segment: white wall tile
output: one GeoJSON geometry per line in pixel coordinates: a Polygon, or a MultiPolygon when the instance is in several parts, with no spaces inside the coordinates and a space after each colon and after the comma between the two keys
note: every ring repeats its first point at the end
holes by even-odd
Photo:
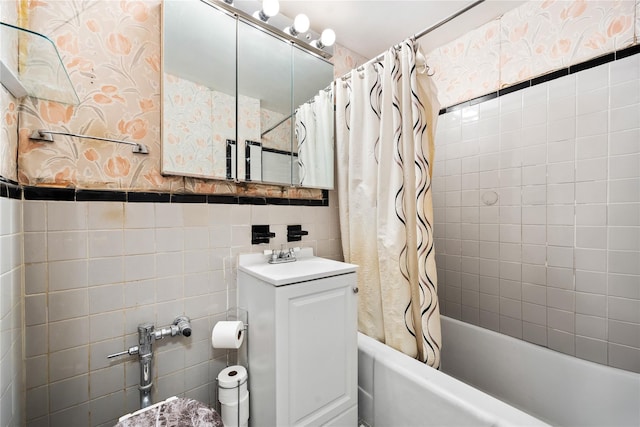
{"type": "Polygon", "coordinates": [[[604,272],[607,268],[607,254],[606,250],[594,249],[575,248],[575,265],[576,269],[588,271],[599,271],[604,272]]]}
{"type": "Polygon", "coordinates": [[[49,292],[48,305],[49,322],[64,320],[87,316],[89,312],[88,293],[86,289],[81,289],[77,290],[72,290],[56,292],[49,292]]]}
{"type": "Polygon", "coordinates": [[[607,204],[584,204],[582,205],[576,205],[575,209],[576,223],[577,226],[603,226],[607,224],[607,204]]]}
{"type": "Polygon", "coordinates": [[[49,278],[48,276],[49,290],[52,291],[67,290],[71,289],[86,288],[88,281],[88,265],[86,260],[82,259],[83,260],[63,261],[56,261],[48,263],[48,268],[49,278]]]}
{"type": "Polygon", "coordinates": [[[51,232],[47,234],[47,259],[50,261],[56,261],[78,259],[87,257],[88,250],[87,233],[86,231],[62,231],[60,232],[51,232]]]}
{"type": "Polygon", "coordinates": [[[608,153],[608,134],[602,134],[600,135],[595,135],[577,138],[576,141],[576,158],[580,160],[603,157],[606,157],[608,153]]]}
{"type": "Polygon", "coordinates": [[[573,204],[576,197],[573,183],[568,183],[564,184],[547,184],[547,204],[573,204]]]}
{"type": "Polygon", "coordinates": [[[640,202],[640,178],[634,178],[632,179],[626,179],[609,181],[609,202],[613,203],[640,202]]]}
{"type": "Polygon", "coordinates": [[[640,116],[638,113],[639,104],[635,104],[610,110],[610,127],[612,132],[617,132],[621,131],[638,129],[640,126],[640,116]]]}
{"type": "Polygon", "coordinates": [[[605,134],[608,132],[608,116],[609,112],[606,110],[578,116],[576,122],[576,129],[577,127],[576,136],[579,138],[605,134]]]}
{"type": "Polygon", "coordinates": [[[575,185],[576,188],[575,193],[575,203],[580,204],[588,203],[589,204],[606,203],[607,199],[607,181],[591,181],[587,182],[577,182],[575,185]]]}
{"type": "Polygon", "coordinates": [[[614,250],[619,250],[640,251],[640,228],[636,227],[609,227],[609,249],[614,250]]]}
{"type": "Polygon", "coordinates": [[[609,104],[609,89],[607,85],[594,90],[583,92],[579,91],[577,97],[577,102],[576,104],[578,116],[598,112],[607,111],[609,104]]]}
{"type": "Polygon", "coordinates": [[[549,286],[564,289],[574,289],[574,283],[573,270],[569,268],[555,267],[548,266],[546,270],[547,273],[546,282],[549,286]]]}
{"type": "Polygon", "coordinates": [[[637,324],[640,323],[640,300],[615,297],[608,297],[608,315],[610,319],[633,323],[637,324]]]}
{"type": "Polygon", "coordinates": [[[607,249],[607,227],[576,227],[576,247],[582,248],[601,249],[607,249]]]}
{"type": "Polygon", "coordinates": [[[522,243],[544,245],[546,242],[546,225],[522,225],[522,243]]]}
{"type": "MultiPolygon", "coordinates": [[[[124,205],[123,203],[113,202],[93,202],[89,203],[83,203],[87,206],[88,216],[88,227],[90,230],[109,229],[120,229],[123,227],[124,205]]],[[[81,205],[81,203],[76,204],[81,205]]]]}
{"type": "Polygon", "coordinates": [[[640,203],[619,203],[607,205],[607,212],[608,224],[614,226],[640,226],[640,203]]]}
{"type": "Polygon", "coordinates": [[[62,201],[60,202],[49,202],[47,205],[47,231],[60,231],[83,230],[87,229],[87,203],[66,202],[62,201]]]}
{"type": "Polygon", "coordinates": [[[130,229],[135,228],[155,228],[155,204],[151,203],[123,203],[124,209],[123,224],[124,228],[130,229]]]}
{"type": "Polygon", "coordinates": [[[86,374],[69,379],[49,384],[50,394],[49,392],[50,404],[50,408],[53,412],[68,408],[75,405],[88,401],[89,393],[88,374],[86,374]]]}
{"type": "Polygon", "coordinates": [[[92,286],[119,283],[124,280],[124,262],[123,257],[112,257],[110,258],[93,258],[88,260],[88,285],[92,286]]]}
{"type": "Polygon", "coordinates": [[[607,158],[595,158],[591,159],[579,160],[576,164],[576,181],[593,181],[606,180],[608,168],[607,165],[607,158]]]}
{"type": "Polygon", "coordinates": [[[608,271],[612,273],[633,274],[635,275],[640,274],[640,252],[615,251],[611,250],[608,253],[608,271]]]}
{"type": "Polygon", "coordinates": [[[598,340],[581,336],[576,336],[575,347],[575,353],[576,357],[594,362],[596,363],[607,364],[608,360],[607,356],[608,352],[606,341],[598,340]]]}
{"type": "Polygon", "coordinates": [[[131,229],[124,232],[124,255],[131,255],[152,254],[156,252],[155,243],[155,229],[131,229]]]}
{"type": "Polygon", "coordinates": [[[640,152],[640,129],[632,129],[623,131],[610,133],[609,138],[610,138],[609,153],[611,155],[615,155],[634,154],[640,152]]]}
{"type": "Polygon", "coordinates": [[[576,96],[574,95],[558,98],[554,98],[549,100],[548,107],[548,117],[552,119],[564,119],[570,117],[574,117],[576,113],[576,96]]]}
{"type": "Polygon", "coordinates": [[[635,275],[608,274],[608,295],[634,299],[640,299],[640,276],[635,275]]]}
{"type": "Polygon", "coordinates": [[[97,231],[89,231],[89,256],[93,258],[123,255],[123,234],[122,230],[101,230],[97,231]]]}
{"type": "Polygon", "coordinates": [[[73,377],[79,375],[88,373],[89,367],[89,346],[82,346],[74,348],[51,353],[49,359],[49,381],[53,382],[73,377]]]}
{"type": "Polygon", "coordinates": [[[610,91],[610,106],[614,109],[640,103],[640,82],[637,80],[629,80],[629,81],[611,86],[610,91]]]}
{"type": "Polygon", "coordinates": [[[612,343],[609,343],[608,348],[608,357],[609,365],[615,367],[635,372],[640,372],[640,349],[635,348],[612,343]]]}
{"type": "Polygon", "coordinates": [[[637,348],[640,348],[640,324],[636,323],[622,322],[621,321],[609,320],[608,325],[608,337],[609,341],[614,343],[637,348]]]}
{"type": "Polygon", "coordinates": [[[547,184],[573,183],[575,179],[574,170],[574,161],[568,162],[554,163],[547,166],[547,184]]]}

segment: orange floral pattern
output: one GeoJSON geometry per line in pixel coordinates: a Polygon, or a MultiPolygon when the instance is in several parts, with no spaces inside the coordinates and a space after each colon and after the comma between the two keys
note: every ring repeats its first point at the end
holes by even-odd
{"type": "Polygon", "coordinates": [[[130,161],[126,158],[119,155],[109,158],[104,165],[104,170],[107,176],[114,178],[121,178],[125,177],[129,174],[131,167],[130,161]]]}
{"type": "Polygon", "coordinates": [[[128,121],[120,120],[118,123],[118,128],[122,134],[128,135],[137,140],[142,140],[147,134],[147,130],[148,124],[145,120],[138,118],[128,121]]]}
{"type": "MultiPolygon", "coordinates": [[[[2,175],[30,185],[74,185],[84,188],[100,185],[110,188],[162,191],[196,190],[216,187],[203,184],[195,186],[193,179],[161,175],[160,134],[161,123],[160,112],[160,0],[134,1],[130,0],[81,2],[68,0],[52,1],[31,0],[25,4],[29,27],[46,35],[57,43],[81,102],[74,107],[31,98],[24,99],[18,113],[7,111],[13,100],[4,88],[0,88],[2,127],[0,143],[2,175]],[[143,156],[131,153],[125,146],[57,136],[55,144],[32,144],[27,137],[31,131],[42,127],[119,138],[128,137],[149,147],[150,154],[143,156]],[[18,142],[17,122],[20,126],[18,142]]],[[[545,0],[528,2],[462,37],[429,53],[428,64],[438,73],[434,77],[439,90],[440,104],[447,106],[547,72],[630,45],[640,33],[640,1],[545,0]]],[[[336,44],[332,61],[336,77],[342,76],[368,59],[336,44]]],[[[2,7],[3,22],[17,23],[18,12],[2,7]]],[[[226,118],[218,122],[224,129],[236,124],[226,118]]],[[[259,114],[253,123],[253,133],[262,127],[259,114]]],[[[233,184],[225,183],[226,187],[241,191],[233,184]]],[[[220,132],[214,140],[225,141],[220,132]]],[[[202,143],[202,138],[195,138],[194,144],[202,143]]],[[[221,115],[226,107],[219,103],[221,115]]],[[[176,141],[185,134],[176,134],[176,141]]]]}
{"type": "Polygon", "coordinates": [[[442,106],[452,105],[497,89],[514,84],[551,71],[587,60],[634,44],[640,29],[640,18],[635,10],[640,10],[640,1],[547,0],[543,2],[530,1],[504,14],[499,20],[491,22],[428,54],[429,65],[437,71],[435,78],[439,94],[439,100],[442,106]],[[485,37],[496,32],[500,32],[498,37],[485,37]]]}
{"type": "Polygon", "coordinates": [[[69,123],[73,115],[74,110],[72,106],[64,105],[56,102],[50,101],[42,101],[39,103],[40,111],[40,117],[46,122],[50,124],[62,124],[69,123]]]}

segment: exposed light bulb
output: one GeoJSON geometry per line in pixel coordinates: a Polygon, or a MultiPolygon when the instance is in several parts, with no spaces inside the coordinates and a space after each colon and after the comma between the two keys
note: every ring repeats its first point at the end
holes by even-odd
{"type": "Polygon", "coordinates": [[[304,32],[308,31],[310,24],[309,18],[303,14],[299,14],[295,17],[293,25],[285,28],[284,32],[289,34],[294,37],[295,37],[304,32]]]}
{"type": "Polygon", "coordinates": [[[335,42],[336,38],[335,32],[331,29],[325,29],[322,33],[320,39],[316,40],[311,43],[314,46],[319,49],[323,49],[326,47],[332,46],[335,42]]]}
{"type": "Polygon", "coordinates": [[[304,14],[299,14],[295,17],[293,27],[298,33],[303,33],[309,30],[310,25],[310,21],[308,17],[304,14]]]}
{"type": "Polygon", "coordinates": [[[253,13],[253,17],[262,21],[266,22],[272,17],[278,14],[279,10],[279,0],[263,0],[262,5],[262,9],[253,13]]]}
{"type": "Polygon", "coordinates": [[[335,43],[336,37],[334,30],[330,29],[325,29],[322,33],[321,35],[320,42],[326,47],[332,46],[335,43]]]}
{"type": "Polygon", "coordinates": [[[277,0],[263,0],[262,10],[265,15],[269,17],[272,17],[278,14],[279,10],[279,1],[277,0]]]}

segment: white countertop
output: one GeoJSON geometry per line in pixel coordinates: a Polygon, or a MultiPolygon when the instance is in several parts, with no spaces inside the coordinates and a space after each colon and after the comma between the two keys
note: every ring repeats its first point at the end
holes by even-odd
{"type": "Polygon", "coordinates": [[[312,248],[304,248],[296,253],[297,260],[293,262],[274,264],[268,263],[269,255],[260,253],[248,254],[241,254],[238,258],[238,269],[275,286],[280,286],[295,283],[355,272],[358,266],[356,265],[332,260],[314,256],[312,248]]]}

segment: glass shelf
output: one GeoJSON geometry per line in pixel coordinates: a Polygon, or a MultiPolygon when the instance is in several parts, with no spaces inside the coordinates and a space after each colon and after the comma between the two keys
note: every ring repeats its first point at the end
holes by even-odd
{"type": "Polygon", "coordinates": [[[79,99],[55,45],[50,39],[38,33],[8,24],[0,22],[0,42],[2,46],[0,59],[2,84],[17,98],[27,95],[42,99],[75,105],[79,104],[79,99]]]}

